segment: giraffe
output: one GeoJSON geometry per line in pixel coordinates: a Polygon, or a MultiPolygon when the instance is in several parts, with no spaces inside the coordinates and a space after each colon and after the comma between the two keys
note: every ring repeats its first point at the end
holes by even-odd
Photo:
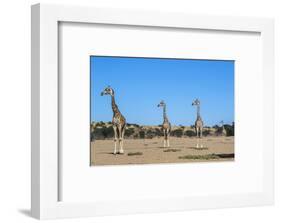
{"type": "Polygon", "coordinates": [[[115,102],[115,97],[114,90],[109,86],[102,91],[101,96],[106,95],[110,95],[111,97],[111,103],[113,114],[112,122],[113,126],[114,134],[114,150],[113,154],[116,155],[117,153],[117,141],[119,138],[119,154],[124,154],[123,145],[124,136],[126,125],[126,120],[119,110],[117,105],[115,102]]]}
{"type": "MultiPolygon", "coordinates": [[[[200,101],[197,99],[193,101],[192,106],[197,106],[197,117],[195,123],[195,128],[197,139],[197,143],[196,148],[199,148],[199,139],[203,138],[202,137],[203,127],[203,121],[200,114],[200,101]]],[[[203,148],[203,146],[200,140],[200,147],[203,148]]]]}
{"type": "Polygon", "coordinates": [[[171,130],[171,125],[166,114],[166,105],[164,101],[162,99],[158,105],[158,107],[163,107],[163,120],[162,129],[164,133],[164,138],[163,147],[166,147],[167,144],[167,147],[170,147],[169,140],[169,138],[171,130]]]}

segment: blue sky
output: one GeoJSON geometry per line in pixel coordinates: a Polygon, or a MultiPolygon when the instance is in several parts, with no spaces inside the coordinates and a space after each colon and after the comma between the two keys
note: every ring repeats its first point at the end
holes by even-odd
{"type": "Polygon", "coordinates": [[[112,120],[111,100],[110,96],[102,96],[100,95],[104,88],[109,85],[115,90],[115,99],[121,112],[125,117],[128,123],[134,123],[144,125],[157,125],[163,122],[162,109],[156,106],[163,99],[167,105],[167,115],[172,125],[190,125],[194,124],[196,117],[196,108],[191,105],[193,100],[197,98],[201,101],[201,115],[205,125],[211,126],[217,124],[222,120],[226,123],[232,123],[234,120],[234,61],[212,60],[167,59],[149,58],[103,57],[101,56],[90,56],[91,75],[91,121],[102,121],[106,122],[112,120]]]}

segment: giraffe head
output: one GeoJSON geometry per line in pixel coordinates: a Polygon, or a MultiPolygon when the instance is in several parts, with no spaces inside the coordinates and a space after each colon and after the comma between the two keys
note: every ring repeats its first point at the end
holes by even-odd
{"type": "Polygon", "coordinates": [[[192,106],[199,106],[200,105],[200,101],[197,99],[192,102],[192,106]]]}
{"type": "Polygon", "coordinates": [[[166,105],[164,101],[162,99],[159,104],[158,103],[157,107],[164,107],[166,105]]]}
{"type": "Polygon", "coordinates": [[[101,92],[101,96],[105,95],[109,95],[114,96],[114,90],[109,86],[107,87],[101,92]]]}

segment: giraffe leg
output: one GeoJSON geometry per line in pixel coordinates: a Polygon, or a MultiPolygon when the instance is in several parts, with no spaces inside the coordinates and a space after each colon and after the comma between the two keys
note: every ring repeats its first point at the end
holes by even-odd
{"type": "Polygon", "coordinates": [[[164,139],[163,146],[165,149],[166,145],[166,131],[164,129],[164,139]]]}
{"type": "Polygon", "coordinates": [[[201,146],[200,144],[201,148],[203,148],[202,139],[202,128],[200,128],[200,142],[201,146]]]}
{"type": "Polygon", "coordinates": [[[198,132],[198,128],[196,126],[195,130],[196,134],[196,148],[198,148],[199,138],[198,132]]]}
{"type": "Polygon", "coordinates": [[[124,154],[123,146],[124,140],[125,128],[126,130],[126,125],[124,125],[122,129],[121,140],[120,149],[119,153],[122,154],[124,154]]]}
{"type": "Polygon", "coordinates": [[[113,125],[114,135],[114,150],[113,154],[116,155],[117,149],[117,127],[113,125]]]}
{"type": "Polygon", "coordinates": [[[170,147],[170,132],[171,131],[167,130],[167,147],[170,147]]]}
{"type": "Polygon", "coordinates": [[[123,154],[124,152],[122,146],[123,142],[122,133],[123,135],[122,126],[119,126],[118,131],[119,129],[119,154],[123,154]]]}

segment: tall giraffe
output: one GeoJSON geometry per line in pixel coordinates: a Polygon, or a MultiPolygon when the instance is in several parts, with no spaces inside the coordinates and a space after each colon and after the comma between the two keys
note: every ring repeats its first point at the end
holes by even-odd
{"type": "Polygon", "coordinates": [[[169,138],[171,130],[171,125],[168,119],[166,112],[166,105],[164,101],[162,99],[158,105],[158,107],[163,107],[163,120],[162,129],[164,133],[164,138],[163,147],[166,147],[167,144],[167,147],[170,147],[169,138]]]}
{"type": "Polygon", "coordinates": [[[195,123],[195,128],[197,139],[197,143],[196,148],[199,148],[199,140],[200,142],[200,147],[203,148],[203,147],[202,143],[200,139],[202,138],[203,126],[203,121],[200,114],[200,102],[197,98],[194,102],[193,100],[192,106],[197,106],[197,117],[195,123]]]}
{"type": "Polygon", "coordinates": [[[117,139],[119,139],[119,154],[124,154],[123,145],[124,136],[126,125],[126,120],[119,110],[117,104],[115,103],[115,99],[114,90],[109,86],[102,91],[101,96],[106,95],[110,95],[111,97],[111,103],[113,114],[112,122],[113,126],[114,134],[114,154],[118,153],[117,152],[117,139]]]}

